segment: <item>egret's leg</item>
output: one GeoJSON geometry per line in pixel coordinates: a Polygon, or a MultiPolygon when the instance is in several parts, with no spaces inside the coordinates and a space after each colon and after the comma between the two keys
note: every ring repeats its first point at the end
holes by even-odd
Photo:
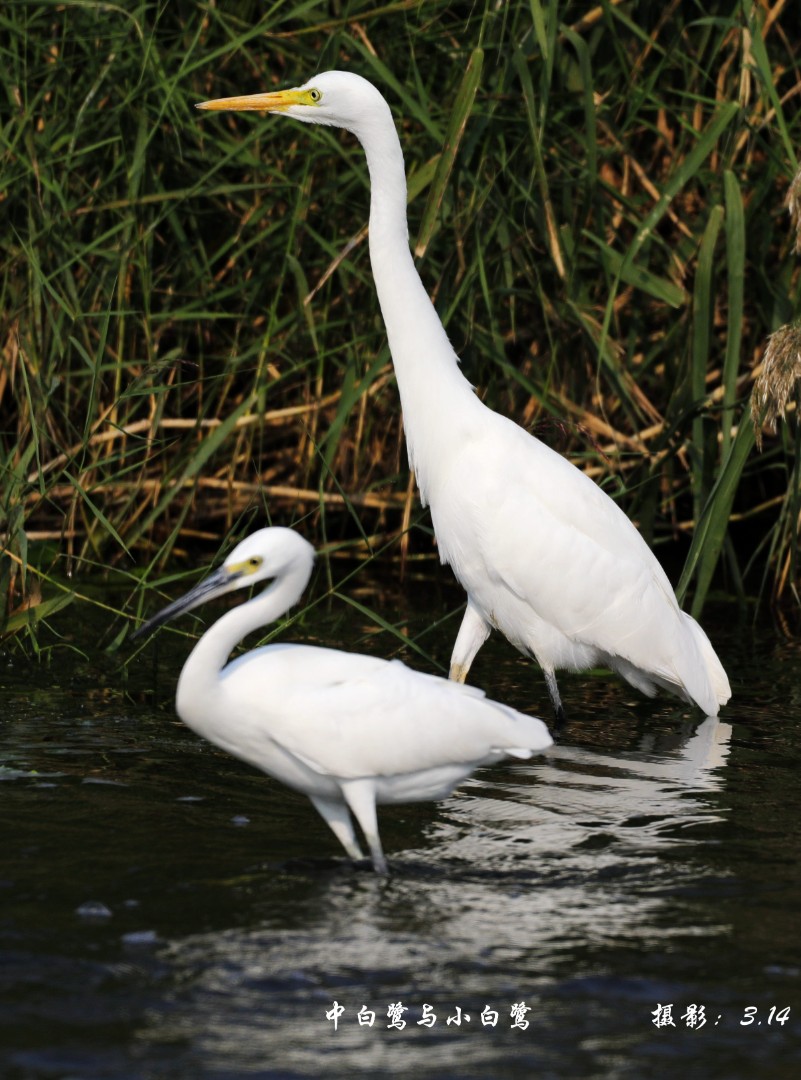
{"type": "Polygon", "coordinates": [[[558,731],[566,724],[567,718],[562,704],[554,671],[552,668],[547,668],[543,667],[543,671],[547,688],[553,707],[556,719],[556,731],[558,731]]]}
{"type": "Polygon", "coordinates": [[[311,802],[329,826],[351,859],[358,861],[364,857],[355,834],[348,807],[339,800],[309,795],[311,802]]]}
{"type": "Polygon", "coordinates": [[[468,599],[466,610],[455,642],[450,665],[449,678],[454,681],[465,682],[468,673],[473,660],[482,645],[489,635],[491,628],[468,599]]]}
{"type": "Polygon", "coordinates": [[[369,847],[374,869],[377,873],[386,874],[388,869],[382,848],[378,830],[374,783],[370,780],[361,779],[341,782],[342,790],[348,805],[359,823],[369,847]]]}

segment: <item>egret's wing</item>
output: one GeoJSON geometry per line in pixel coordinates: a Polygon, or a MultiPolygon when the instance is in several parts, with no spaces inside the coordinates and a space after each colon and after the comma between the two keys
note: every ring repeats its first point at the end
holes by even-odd
{"type": "Polygon", "coordinates": [[[445,553],[461,580],[487,581],[487,593],[502,604],[505,590],[526,603],[544,620],[570,638],[651,668],[655,643],[667,644],[662,656],[674,652],[669,639],[682,633],[678,603],[663,569],[634,526],[616,504],[579,470],[510,421],[495,415],[484,436],[464,445],[458,468],[437,507],[436,517],[454,525],[435,520],[437,535],[445,537],[445,553]]]}
{"type": "Polygon", "coordinates": [[[409,669],[403,663],[313,647],[298,646],[257,650],[238,661],[226,677],[226,699],[242,715],[251,715],[253,724],[263,723],[265,736],[319,772],[347,779],[408,773],[449,764],[478,763],[501,751],[520,756],[547,748],[552,742],[543,722],[487,700],[482,691],[409,669]]]}

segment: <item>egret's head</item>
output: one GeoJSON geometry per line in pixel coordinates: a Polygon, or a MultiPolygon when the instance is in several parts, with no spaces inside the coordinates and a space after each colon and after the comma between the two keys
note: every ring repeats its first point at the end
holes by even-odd
{"type": "Polygon", "coordinates": [[[230,587],[234,588],[284,576],[290,572],[300,568],[310,572],[314,557],[314,547],[291,528],[271,527],[259,530],[240,542],[227,557],[218,572],[222,572],[224,581],[231,583],[230,587]]]}
{"type": "Polygon", "coordinates": [[[314,548],[297,533],[288,528],[272,527],[257,531],[238,544],[219,567],[183,596],[166,607],[138,628],[133,637],[137,637],[194,608],[204,602],[235,590],[257,584],[265,580],[282,578],[291,573],[303,578],[301,587],[306,584],[311,573],[314,557],[314,548]]]}
{"type": "Polygon", "coordinates": [[[200,103],[196,107],[203,110],[255,111],[282,114],[304,122],[345,128],[358,136],[376,114],[388,115],[389,109],[380,93],[369,81],[353,73],[336,71],[327,71],[319,74],[300,87],[280,91],[217,99],[200,103]]]}

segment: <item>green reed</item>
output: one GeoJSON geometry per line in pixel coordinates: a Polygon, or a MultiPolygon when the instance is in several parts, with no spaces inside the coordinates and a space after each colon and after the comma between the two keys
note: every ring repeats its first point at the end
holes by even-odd
{"type": "Polygon", "coordinates": [[[203,98],[300,83],[316,70],[348,66],[378,83],[395,111],[409,170],[410,232],[422,274],[469,376],[486,402],[534,430],[584,468],[622,504],[651,542],[687,560],[680,586],[698,612],[711,587],[744,598],[784,579],[795,540],[796,439],[781,429],[756,456],[744,410],[764,340],[797,314],[797,266],[783,206],[799,145],[797,35],[793,14],[746,1],[675,3],[661,11],[639,2],[467,4],[432,2],[271,4],[42,2],[6,0],[0,11],[0,77],[8,106],[0,127],[0,347],[0,530],[5,548],[0,583],[9,631],[30,624],[67,572],[113,565],[145,582],[186,552],[205,544],[208,554],[255,522],[298,523],[313,542],[361,558],[434,559],[435,549],[407,471],[398,402],[366,253],[368,182],[362,151],[348,135],[271,118],[198,115],[192,106],[203,98]]]}

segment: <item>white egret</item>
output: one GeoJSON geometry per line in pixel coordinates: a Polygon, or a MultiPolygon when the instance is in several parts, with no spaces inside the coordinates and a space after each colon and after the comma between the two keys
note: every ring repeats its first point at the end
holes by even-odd
{"type": "Polygon", "coordinates": [[[199,640],[182,669],[176,692],[176,710],[181,719],[198,734],[309,797],[352,859],[363,858],[350,813],[362,828],[376,872],[387,872],[377,826],[376,805],[442,799],[479,766],[510,758],[527,759],[553,744],[544,722],[487,699],[482,691],[410,669],[400,662],[312,646],[277,644],[255,649],[228,663],[230,652],[247,634],[278,618],[298,601],[310,577],[315,554],[311,545],[291,529],[273,527],[257,531],[239,544],[216,571],[144,624],[136,633],[136,637],[214,597],[273,578],[265,591],[224,614],[199,640]]]}
{"type": "Polygon", "coordinates": [[[410,466],[414,469],[423,504],[430,507],[441,560],[449,564],[468,595],[467,607],[451,657],[451,677],[463,682],[478,650],[494,627],[542,667],[557,719],[564,718],[555,669],[581,670],[604,664],[650,697],[663,687],[714,716],[731,695],[727,677],[707,637],[695,620],[681,611],[666,574],[634,526],[616,504],[579,469],[510,420],[485,407],[461,373],[457,357],[416,270],[408,243],[405,170],[401,147],[389,107],[375,86],[355,74],[333,71],[319,74],[299,88],[203,102],[199,109],[275,112],[301,121],[344,128],[356,136],[365,151],[371,182],[369,245],[372,268],[399,388],[410,466]]]}

